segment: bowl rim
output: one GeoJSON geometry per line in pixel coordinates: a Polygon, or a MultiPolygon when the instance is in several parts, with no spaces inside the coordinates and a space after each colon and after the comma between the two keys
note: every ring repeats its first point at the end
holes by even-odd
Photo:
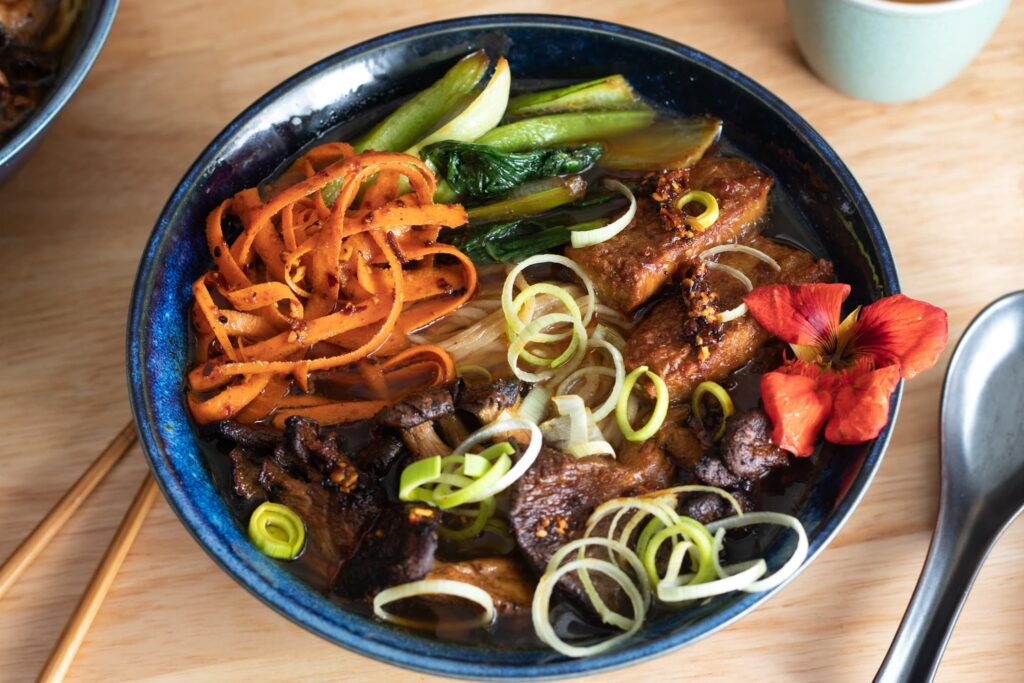
{"type": "Polygon", "coordinates": [[[692,47],[646,31],[610,22],[563,15],[517,13],[468,16],[432,22],[390,32],[345,48],[305,68],[269,90],[228,124],[199,155],[170,195],[147,242],[132,291],[127,332],[127,370],[131,405],[144,455],[167,502],[195,540],[226,573],[273,610],[316,635],[356,653],[387,663],[429,674],[476,680],[549,680],[593,674],[647,661],[713,634],[732,623],[778,592],[817,557],[853,513],[877,472],[889,441],[902,396],[904,382],[900,382],[891,400],[888,424],[870,447],[859,470],[843,498],[811,540],[808,557],[797,572],[779,586],[767,592],[744,596],[729,606],[663,637],[592,657],[525,664],[513,664],[458,660],[432,652],[436,644],[421,645],[398,630],[384,626],[390,636],[347,625],[336,625],[293,601],[280,587],[253,572],[235,552],[216,553],[212,545],[220,545],[213,524],[201,514],[191,514],[183,506],[188,496],[173,488],[173,474],[161,460],[157,428],[147,416],[148,392],[144,382],[143,325],[150,273],[160,265],[155,260],[177,207],[226,143],[246,123],[273,101],[327,67],[389,44],[455,30],[520,27],[546,27],[565,28],[629,39],[670,52],[712,71],[755,96],[791,126],[803,144],[822,156],[850,195],[853,204],[862,216],[874,251],[878,256],[883,294],[890,295],[900,292],[899,278],[888,242],[876,215],[853,175],[835,152],[805,119],[764,87],[733,68],[692,47]]]}
{"type": "Polygon", "coordinates": [[[0,169],[19,157],[41,134],[68,103],[92,68],[104,45],[111,29],[119,6],[119,0],[100,0],[100,5],[92,32],[84,38],[80,50],[74,55],[65,68],[64,74],[44,98],[41,104],[19,128],[0,147],[0,169]]]}

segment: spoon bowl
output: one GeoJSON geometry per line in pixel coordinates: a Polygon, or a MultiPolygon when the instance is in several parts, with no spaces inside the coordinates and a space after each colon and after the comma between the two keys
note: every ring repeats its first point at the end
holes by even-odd
{"type": "Polygon", "coordinates": [[[977,507],[976,513],[1001,528],[1019,513],[1024,503],[1024,369],[1024,292],[1018,292],[999,299],[984,310],[971,324],[961,339],[950,363],[942,399],[943,486],[951,486],[961,495],[966,493],[977,507]]]}
{"type": "Polygon", "coordinates": [[[919,683],[932,679],[963,603],[986,556],[1002,532],[1024,508],[1024,290],[1004,296],[988,306],[971,322],[958,344],[948,367],[942,396],[941,423],[942,480],[938,521],[924,567],[908,609],[876,679],[878,683],[919,683]]]}

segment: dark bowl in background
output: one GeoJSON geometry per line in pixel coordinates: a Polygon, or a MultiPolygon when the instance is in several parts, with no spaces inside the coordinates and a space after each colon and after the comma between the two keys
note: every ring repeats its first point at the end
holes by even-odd
{"type": "MultiPolygon", "coordinates": [[[[273,609],[320,636],[357,652],[404,667],[447,676],[493,680],[554,678],[602,671],[648,659],[708,635],[743,615],[775,593],[722,595],[703,606],[653,619],[628,645],[591,658],[571,660],[548,650],[513,651],[446,643],[348,611],[292,575],[284,566],[255,550],[213,481],[185,407],[183,388],[189,354],[190,283],[210,266],[203,228],[207,212],[240,189],[258,184],[285,160],[335,126],[361,112],[395,103],[436,79],[458,57],[479,46],[509,58],[515,78],[589,79],[622,72],[644,96],[664,107],[688,114],[713,113],[725,120],[729,144],[773,174],[789,215],[815,237],[835,262],[839,279],[853,286],[852,303],[860,304],[900,291],[896,271],[884,234],[868,201],[845,165],[809,124],[775,96],[739,72],[698,51],[662,37],[618,25],[577,18],[536,15],[497,15],[450,20],[399,31],[342,51],[306,69],[260,98],[211,142],[173,192],[144,251],[131,302],[127,360],[132,409],[147,458],[167,500],[196,540],[226,572],[273,609]]],[[[838,531],[865,492],[880,463],[892,427],[887,427],[876,440],[856,447],[827,447],[817,483],[794,509],[809,532],[811,561],[838,531]]],[[[769,562],[779,563],[792,540],[779,540],[768,550],[769,562]]],[[[899,405],[900,390],[891,404],[890,426],[899,405]]]]}
{"type": "Polygon", "coordinates": [[[95,61],[110,31],[118,6],[118,0],[85,0],[84,7],[68,39],[54,84],[28,118],[5,139],[0,144],[0,185],[9,178],[26,160],[49,126],[79,87],[95,61]]]}

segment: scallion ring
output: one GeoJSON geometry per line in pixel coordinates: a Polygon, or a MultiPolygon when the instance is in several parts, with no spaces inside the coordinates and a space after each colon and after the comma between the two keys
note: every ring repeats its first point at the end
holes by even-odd
{"type": "MultiPolygon", "coordinates": [[[[570,317],[582,321],[581,312],[575,299],[564,288],[547,283],[537,283],[530,286],[520,292],[515,298],[512,305],[515,319],[519,319],[519,313],[526,301],[541,294],[549,295],[559,300],[566,308],[570,317]]],[[[561,355],[553,359],[544,358],[531,353],[524,348],[519,355],[533,365],[557,367],[571,356],[576,347],[572,341],[561,355]]],[[[551,333],[539,332],[530,336],[530,342],[549,343],[560,341],[574,336],[574,331],[551,333]]],[[[509,327],[506,331],[510,341],[514,341],[517,335],[522,334],[524,328],[517,331],[509,327]]]]}
{"type": "Polygon", "coordinates": [[[585,230],[570,230],[570,237],[572,248],[583,248],[604,242],[614,237],[628,226],[635,216],[637,209],[636,199],[632,191],[620,181],[609,178],[604,181],[605,187],[618,191],[629,201],[629,205],[623,215],[608,224],[598,228],[592,228],[585,230]]]}
{"type": "Polygon", "coordinates": [[[618,399],[616,407],[616,421],[623,435],[627,440],[636,442],[648,440],[659,430],[664,421],[668,411],[669,397],[667,388],[663,380],[655,373],[650,371],[647,366],[640,366],[631,371],[625,378],[621,393],[618,399]],[[639,429],[634,429],[628,420],[628,402],[632,389],[642,375],[648,376],[655,388],[655,403],[647,423],[639,429]]]}
{"type": "Polygon", "coordinates": [[[506,323],[515,333],[519,333],[526,325],[514,311],[513,300],[513,291],[517,277],[527,268],[535,265],[546,264],[561,265],[571,270],[584,285],[587,293],[587,306],[582,317],[582,323],[585,327],[590,324],[596,310],[596,296],[593,281],[575,261],[563,256],[551,254],[538,254],[522,261],[511,270],[504,281],[501,297],[501,304],[506,319],[506,323]]]}
{"type": "Polygon", "coordinates": [[[536,424],[521,418],[506,419],[497,421],[483,427],[472,434],[454,450],[454,454],[464,453],[481,442],[487,441],[499,434],[506,434],[513,431],[524,430],[530,432],[530,441],[522,455],[511,469],[488,491],[486,495],[495,495],[510,486],[523,475],[535,461],[542,446],[542,435],[536,424]]]}
{"type": "Polygon", "coordinates": [[[517,411],[517,415],[521,418],[536,424],[540,423],[546,415],[548,405],[551,395],[549,391],[538,385],[532,388],[522,400],[517,411]]]}
{"type": "Polygon", "coordinates": [[[278,559],[295,559],[300,555],[305,544],[306,533],[303,521],[298,514],[283,504],[268,502],[264,502],[255,509],[250,517],[248,527],[248,536],[257,548],[267,556],[278,559]]]}
{"type": "Polygon", "coordinates": [[[682,212],[687,204],[698,203],[703,207],[703,211],[697,216],[684,215],[684,222],[699,232],[703,232],[717,221],[719,214],[719,206],[715,197],[706,191],[690,190],[676,200],[676,208],[682,212]]]}
{"type": "MultiPolygon", "coordinates": [[[[608,551],[609,555],[624,558],[640,581],[640,592],[643,598],[645,612],[649,608],[651,587],[642,563],[636,553],[622,542],[602,537],[583,537],[565,545],[556,552],[549,561],[545,573],[553,572],[570,553],[578,551],[577,559],[585,559],[588,546],[604,546],[608,551]]],[[[615,612],[608,607],[600,596],[589,577],[589,572],[584,568],[580,568],[578,575],[593,606],[603,622],[624,630],[628,629],[632,626],[636,616],[631,619],[615,612]]],[[[616,561],[615,565],[622,569],[621,563],[616,561]]]]}
{"type": "Polygon", "coordinates": [[[588,338],[584,324],[580,318],[561,313],[551,313],[533,320],[523,328],[510,345],[507,354],[508,363],[513,372],[518,378],[528,382],[539,382],[550,378],[552,373],[532,373],[518,367],[518,360],[523,354],[527,345],[546,328],[554,324],[569,323],[573,324],[573,336],[567,348],[556,358],[545,362],[553,368],[561,366],[569,361],[573,363],[568,366],[570,372],[578,365],[586,351],[588,338]]]}
{"type": "Polygon", "coordinates": [[[496,614],[493,599],[486,591],[478,587],[464,582],[444,579],[425,579],[402,584],[386,589],[377,594],[373,601],[373,610],[375,615],[383,620],[414,628],[432,628],[434,624],[428,624],[420,621],[398,616],[384,610],[384,606],[393,602],[413,597],[431,595],[449,595],[474,602],[482,608],[480,617],[457,625],[463,627],[486,626],[493,622],[496,614]]]}
{"type": "MultiPolygon", "coordinates": [[[[690,580],[691,584],[707,582],[715,577],[715,571],[711,556],[714,545],[712,536],[702,524],[686,517],[682,517],[676,524],[665,528],[650,536],[650,540],[641,549],[638,541],[638,550],[645,568],[652,584],[656,586],[662,582],[662,577],[658,574],[655,562],[659,548],[666,540],[680,538],[691,545],[690,550],[691,559],[697,574],[690,580]]],[[[666,575],[665,579],[674,580],[676,577],[666,575]]]]}
{"type": "MultiPolygon", "coordinates": [[[[718,270],[730,275],[739,281],[745,288],[749,292],[753,290],[753,284],[749,277],[741,271],[731,266],[711,261],[704,261],[708,268],[712,270],[718,270]]],[[[729,322],[746,314],[748,310],[746,303],[741,303],[730,310],[719,313],[717,316],[718,321],[722,323],[729,322]]]]}
{"type": "MultiPolygon", "coordinates": [[[[499,480],[511,469],[512,461],[508,454],[501,454],[482,476],[458,489],[448,494],[435,496],[433,502],[437,507],[443,510],[477,502],[492,495],[491,491],[499,480]]],[[[509,450],[514,452],[510,445],[509,450]]]]}
{"type": "Polygon", "coordinates": [[[458,516],[472,518],[472,522],[463,527],[454,529],[442,525],[438,527],[438,533],[445,538],[451,540],[469,540],[477,537],[487,528],[492,519],[496,506],[496,502],[493,496],[480,500],[478,510],[449,510],[448,512],[458,516]]]}
{"type": "Polygon", "coordinates": [[[698,384],[691,397],[691,410],[703,426],[704,420],[702,405],[702,400],[705,394],[709,394],[715,398],[722,410],[722,420],[713,437],[715,441],[719,440],[724,436],[727,420],[735,411],[733,402],[728,392],[718,383],[711,381],[705,381],[698,384]]]}
{"type": "Polygon", "coordinates": [[[645,617],[644,599],[636,585],[624,571],[617,566],[607,561],[594,558],[585,558],[572,561],[543,576],[539,581],[535,590],[532,608],[532,616],[535,630],[543,642],[562,654],[572,657],[581,657],[596,654],[609,649],[630,638],[640,629],[645,617]],[[550,601],[555,587],[563,575],[582,569],[603,573],[621,586],[630,602],[635,617],[631,626],[625,631],[606,640],[587,646],[574,646],[558,637],[550,621],[550,601]]]}
{"type": "Polygon", "coordinates": [[[724,244],[706,250],[699,255],[699,259],[704,260],[721,253],[733,252],[742,253],[752,256],[770,265],[777,272],[781,270],[780,264],[773,258],[763,251],[746,245],[738,244],[724,244]]]}
{"type": "Polygon", "coordinates": [[[399,487],[399,499],[405,501],[415,501],[430,502],[432,495],[420,489],[423,485],[435,482],[440,478],[442,471],[442,456],[433,456],[412,463],[403,469],[401,473],[399,487]]]}
{"type": "Polygon", "coordinates": [[[797,543],[792,555],[778,570],[766,577],[748,585],[740,590],[747,592],[759,592],[768,590],[779,585],[791,577],[799,568],[808,555],[808,541],[805,529],[802,524],[797,518],[787,514],[771,512],[754,512],[738,516],[724,518],[706,525],[709,532],[714,533],[721,529],[730,529],[757,524],[772,524],[784,526],[793,530],[797,535],[797,543]]]}

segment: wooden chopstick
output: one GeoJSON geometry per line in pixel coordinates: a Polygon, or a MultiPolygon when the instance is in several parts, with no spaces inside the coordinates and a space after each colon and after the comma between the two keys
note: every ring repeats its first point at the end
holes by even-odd
{"type": "Polygon", "coordinates": [[[30,565],[111,469],[137,440],[134,422],[129,422],[65,494],[14,551],[0,568],[0,599],[9,590],[24,571],[30,565]]]}
{"type": "Polygon", "coordinates": [[[37,681],[48,683],[58,683],[63,680],[123,562],[155,499],[157,492],[155,481],[148,472],[141,486],[75,610],[64,629],[37,681]]]}

